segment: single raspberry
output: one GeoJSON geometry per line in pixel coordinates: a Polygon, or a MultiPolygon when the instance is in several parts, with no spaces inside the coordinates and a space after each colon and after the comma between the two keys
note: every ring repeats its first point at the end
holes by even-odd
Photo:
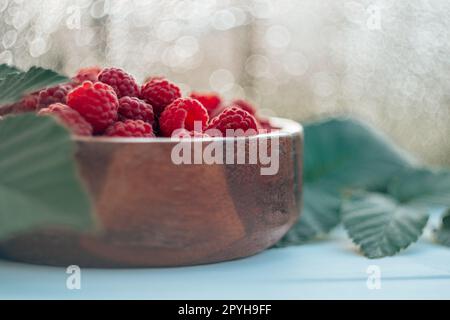
{"type": "Polygon", "coordinates": [[[104,68],[98,76],[98,81],[105,83],[109,85],[114,89],[116,93],[119,98],[126,96],[135,97],[139,97],[139,87],[134,78],[123,70],[118,68],[104,68]]]}
{"type": "Polygon", "coordinates": [[[101,133],[111,124],[116,121],[118,114],[118,109],[119,103],[115,92],[109,85],[99,82],[93,83],[89,81],[85,81],[82,85],[70,91],[67,97],[67,104],[72,108],[79,112],[93,127],[95,133],[101,133]]]}
{"type": "Polygon", "coordinates": [[[213,92],[209,93],[192,92],[190,95],[191,98],[196,99],[201,102],[203,106],[207,109],[208,112],[211,116],[211,113],[219,107],[221,103],[221,99],[219,95],[218,94],[213,92]]]}
{"type": "Polygon", "coordinates": [[[142,85],[141,92],[141,98],[143,99],[153,107],[154,113],[158,116],[163,112],[165,108],[175,100],[181,97],[181,92],[179,87],[167,80],[163,79],[154,79],[142,85]]]}
{"type": "Polygon", "coordinates": [[[210,137],[209,135],[203,132],[191,131],[189,131],[185,129],[175,129],[177,130],[173,131],[171,137],[180,138],[203,138],[210,137]]]}
{"type": "Polygon", "coordinates": [[[142,120],[152,125],[154,122],[154,115],[152,106],[144,101],[139,99],[135,97],[130,97],[126,96],[119,99],[119,110],[118,108],[119,115],[119,119],[122,120],[130,119],[133,120],[142,120]]]}
{"type": "Polygon", "coordinates": [[[155,137],[154,133],[151,125],[141,120],[125,120],[124,122],[120,121],[113,124],[106,129],[105,134],[106,136],[117,137],[155,137]]]}
{"type": "Polygon", "coordinates": [[[255,116],[256,112],[256,110],[254,106],[250,103],[249,102],[242,99],[238,99],[233,101],[232,100],[231,106],[236,106],[246,111],[252,115],[255,116]]]}
{"type": "Polygon", "coordinates": [[[77,135],[88,136],[92,135],[93,129],[91,125],[75,110],[64,104],[60,103],[56,103],[42,109],[38,113],[38,115],[48,115],[53,116],[75,134],[77,135]]]}
{"type": "Polygon", "coordinates": [[[98,75],[101,71],[101,68],[97,67],[98,66],[94,66],[92,67],[82,68],[78,70],[77,74],[72,78],[72,82],[76,85],[80,85],[81,84],[85,81],[97,82],[98,80],[98,75]]]}
{"type": "Polygon", "coordinates": [[[173,131],[177,129],[183,128],[189,131],[195,130],[198,131],[203,131],[207,124],[209,119],[208,112],[200,102],[194,99],[188,98],[179,98],[174,101],[168,106],[166,108],[161,115],[159,121],[160,129],[163,136],[170,137],[173,131]],[[200,128],[194,127],[194,122],[200,122],[201,126],[200,128]]]}
{"type": "MultiPolygon", "coordinates": [[[[244,110],[236,106],[232,106],[227,108],[220,114],[211,120],[205,132],[209,134],[208,130],[213,129],[219,130],[225,137],[227,134],[226,130],[229,129],[235,130],[242,129],[244,135],[252,135],[257,133],[258,126],[255,118],[251,114],[244,110]]],[[[241,135],[238,131],[233,135],[241,135]]]]}
{"type": "Polygon", "coordinates": [[[38,104],[38,109],[44,108],[54,103],[61,103],[65,104],[68,92],[73,89],[73,84],[62,84],[56,86],[44,89],[39,91],[38,104]]]}

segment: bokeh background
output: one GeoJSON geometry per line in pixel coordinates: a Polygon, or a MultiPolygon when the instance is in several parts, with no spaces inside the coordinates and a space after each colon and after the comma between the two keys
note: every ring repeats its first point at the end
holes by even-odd
{"type": "Polygon", "coordinates": [[[70,75],[80,67],[92,65],[123,67],[141,81],[149,75],[165,75],[180,85],[186,94],[193,89],[218,91],[227,98],[240,97],[253,101],[264,115],[275,115],[305,121],[333,115],[351,115],[371,123],[390,135],[394,141],[430,164],[450,164],[450,99],[450,1],[446,0],[319,0],[106,0],[0,0],[0,63],[9,63],[25,68],[35,65],[52,68],[70,75]]]}

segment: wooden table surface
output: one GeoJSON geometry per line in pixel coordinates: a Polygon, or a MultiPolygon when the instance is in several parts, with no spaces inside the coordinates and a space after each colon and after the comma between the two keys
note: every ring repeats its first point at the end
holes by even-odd
{"type": "Polygon", "coordinates": [[[373,260],[366,259],[355,252],[353,246],[343,235],[343,231],[336,231],[330,240],[313,243],[301,246],[278,249],[271,249],[252,257],[235,261],[201,266],[174,268],[140,269],[81,269],[81,290],[69,290],[66,286],[67,275],[64,268],[29,265],[0,260],[0,299],[14,299],[18,298],[33,299],[143,299],[344,299],[348,298],[365,299],[450,299],[450,249],[432,244],[424,240],[395,257],[373,260]],[[369,288],[367,282],[369,275],[367,271],[371,265],[380,271],[380,289],[369,288]]]}

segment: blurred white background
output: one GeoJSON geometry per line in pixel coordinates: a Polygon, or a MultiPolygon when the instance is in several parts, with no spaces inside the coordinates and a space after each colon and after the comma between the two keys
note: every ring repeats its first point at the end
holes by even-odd
{"type": "Polygon", "coordinates": [[[148,75],[164,75],[179,84],[186,93],[192,89],[220,91],[227,98],[235,97],[248,98],[258,106],[263,114],[287,117],[302,121],[335,114],[352,115],[374,124],[390,135],[394,140],[427,162],[434,164],[450,163],[450,122],[449,105],[450,81],[450,0],[364,0],[360,1],[314,0],[161,0],[0,0],[0,63],[10,63],[26,69],[33,64],[52,68],[70,75],[80,67],[94,65],[123,67],[141,81],[148,75]]]}

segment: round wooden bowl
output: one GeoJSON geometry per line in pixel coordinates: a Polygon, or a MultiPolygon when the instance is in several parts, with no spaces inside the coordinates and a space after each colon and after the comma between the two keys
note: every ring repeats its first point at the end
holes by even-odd
{"type": "Polygon", "coordinates": [[[169,139],[75,138],[78,145],[77,160],[81,176],[92,197],[99,226],[87,233],[81,233],[49,226],[47,230],[38,230],[18,236],[0,244],[0,254],[7,258],[24,262],[62,266],[75,265],[90,267],[147,267],[203,264],[234,259],[252,255],[274,245],[296,221],[300,213],[302,194],[302,158],[303,132],[300,125],[290,120],[273,118],[272,122],[281,129],[267,134],[240,138],[211,138],[204,140],[196,138],[190,144],[200,143],[203,148],[216,139],[239,141],[248,145],[252,141],[277,136],[279,141],[279,171],[273,175],[261,175],[262,164],[174,164],[171,158],[172,149],[178,143],[169,139]]]}

